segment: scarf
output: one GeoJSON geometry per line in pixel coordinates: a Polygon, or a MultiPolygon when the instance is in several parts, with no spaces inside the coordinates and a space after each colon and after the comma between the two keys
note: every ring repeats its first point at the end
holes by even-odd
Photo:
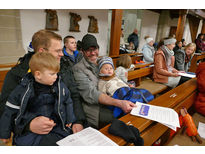
{"type": "Polygon", "coordinates": [[[99,74],[99,78],[103,80],[108,81],[115,77],[115,73],[114,72],[112,76],[108,76],[101,74],[99,74]]]}
{"type": "Polygon", "coordinates": [[[172,50],[170,50],[164,45],[160,47],[162,50],[165,56],[166,64],[168,68],[170,68],[171,62],[171,57],[174,56],[174,51],[172,50]]]}

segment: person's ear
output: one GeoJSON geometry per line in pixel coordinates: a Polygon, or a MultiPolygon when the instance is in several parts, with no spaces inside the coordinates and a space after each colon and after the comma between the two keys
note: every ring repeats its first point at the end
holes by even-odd
{"type": "Polygon", "coordinates": [[[40,80],[41,78],[41,72],[39,71],[35,71],[34,75],[36,79],[40,80]]]}
{"type": "Polygon", "coordinates": [[[39,48],[38,52],[44,52],[45,50],[45,49],[41,47],[42,48],[39,48]]]}

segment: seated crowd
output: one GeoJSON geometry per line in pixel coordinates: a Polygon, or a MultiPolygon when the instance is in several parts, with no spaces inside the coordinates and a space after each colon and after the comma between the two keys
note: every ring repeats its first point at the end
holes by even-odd
{"type": "MultiPolygon", "coordinates": [[[[128,113],[135,107],[136,98],[132,94],[137,92],[133,82],[128,81],[128,72],[133,69],[131,58],[127,55],[121,56],[117,62],[116,71],[111,57],[99,57],[99,51],[100,47],[94,35],[86,34],[79,43],[78,51],[75,37],[67,35],[64,39],[64,47],[61,46],[62,40],[61,36],[53,32],[46,30],[41,30],[33,34],[31,46],[34,51],[30,51],[20,58],[17,65],[8,72],[5,78],[0,98],[0,122],[5,124],[0,126],[0,139],[6,143],[13,132],[13,145],[56,145],[57,141],[71,134],[76,133],[89,126],[99,129],[110,123],[120,115],[128,113]],[[129,99],[125,98],[129,96],[129,99]]],[[[150,37],[146,37],[146,43],[142,50],[143,60],[148,63],[154,63],[153,76],[154,81],[168,86],[174,88],[190,79],[190,78],[179,75],[179,72],[188,72],[193,56],[197,47],[194,43],[190,43],[182,48],[182,42],[177,42],[177,48],[175,48],[176,39],[171,37],[162,39],[158,44],[157,51],[154,47],[154,40],[150,37]]],[[[135,49],[136,52],[138,45],[138,39],[136,28],[133,33],[129,38],[130,43],[134,39],[135,49]]],[[[153,100],[151,97],[148,101],[153,100]]]]}

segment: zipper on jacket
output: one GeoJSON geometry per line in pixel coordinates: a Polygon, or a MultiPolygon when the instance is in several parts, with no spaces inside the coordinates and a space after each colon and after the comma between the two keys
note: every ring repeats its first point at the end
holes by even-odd
{"type": "Polygon", "coordinates": [[[30,84],[29,82],[28,87],[21,101],[20,110],[19,109],[20,112],[18,116],[17,116],[15,120],[15,125],[17,121],[21,114],[21,111],[22,107],[25,97],[28,92],[30,88],[30,84]]]}
{"type": "MultiPolygon", "coordinates": [[[[58,87],[59,94],[58,105],[58,113],[62,123],[63,129],[67,132],[68,132],[64,126],[64,124],[63,120],[61,116],[60,109],[60,99],[61,101],[60,94],[60,78],[59,76],[58,87]]],[[[70,126],[69,128],[71,129],[70,126]]]]}

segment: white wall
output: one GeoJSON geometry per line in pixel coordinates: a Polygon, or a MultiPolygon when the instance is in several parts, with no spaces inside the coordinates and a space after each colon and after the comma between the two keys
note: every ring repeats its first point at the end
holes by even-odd
{"type": "MultiPolygon", "coordinates": [[[[62,10],[57,10],[58,20],[58,27],[59,31],[54,31],[59,34],[63,37],[63,38],[68,35],[73,35],[76,39],[77,40],[82,40],[82,37],[89,32],[87,32],[89,24],[89,20],[88,15],[91,15],[95,17],[98,21],[98,23],[99,33],[91,33],[96,36],[98,43],[100,47],[100,55],[106,55],[107,51],[107,45],[108,19],[108,10],[89,10],[85,9],[73,10],[66,10],[60,9],[62,10]],[[70,22],[70,17],[69,12],[78,13],[81,17],[81,21],[78,22],[80,26],[80,32],[69,32],[70,22]]],[[[42,10],[38,9],[32,10],[24,9],[20,11],[21,20],[22,32],[23,46],[26,51],[27,51],[27,47],[29,43],[31,40],[33,34],[37,31],[45,28],[46,20],[46,13],[42,10]]]]}
{"type": "Polygon", "coordinates": [[[186,23],[184,28],[183,39],[185,39],[185,41],[187,44],[192,42],[191,34],[189,24],[188,17],[186,20],[186,23]]]}
{"type": "Polygon", "coordinates": [[[141,31],[139,46],[139,50],[140,52],[142,48],[146,42],[144,38],[144,37],[148,35],[154,39],[155,40],[157,32],[158,22],[159,18],[159,14],[152,11],[146,10],[143,11],[141,26],[141,31]]]}

